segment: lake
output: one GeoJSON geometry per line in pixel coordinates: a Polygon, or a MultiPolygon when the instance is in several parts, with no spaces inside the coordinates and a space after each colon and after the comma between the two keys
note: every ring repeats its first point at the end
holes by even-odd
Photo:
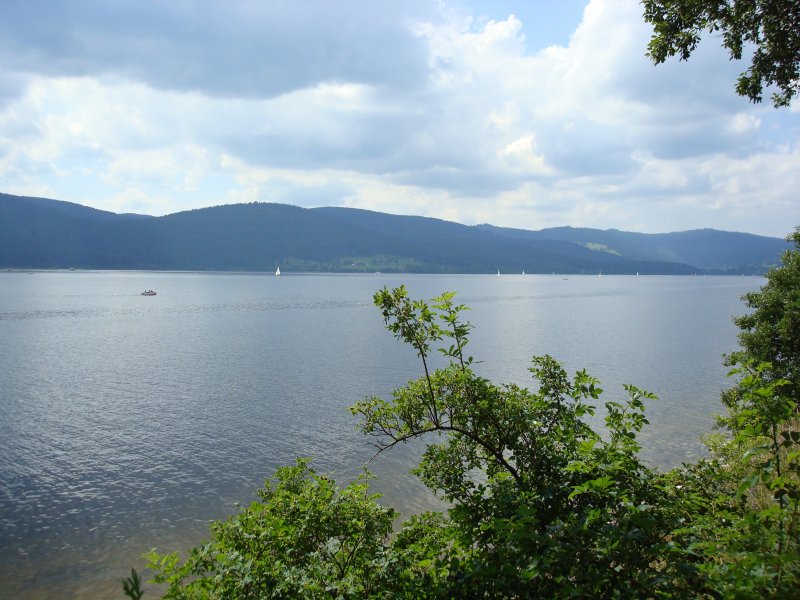
{"type": "MultiPolygon", "coordinates": [[[[660,396],[647,410],[651,425],[641,436],[647,461],[664,469],[703,455],[699,437],[710,429],[727,377],[720,355],[735,348],[737,331],[730,318],[745,311],[739,296],[763,285],[764,279],[748,277],[670,277],[523,275],[294,275],[68,271],[0,274],[0,591],[8,598],[121,597],[120,579],[143,562],[137,557],[154,546],[170,551],[194,545],[206,536],[209,521],[234,513],[236,502],[248,503],[275,467],[307,455],[315,468],[344,482],[356,476],[373,452],[346,407],[369,395],[385,395],[421,373],[415,354],[387,332],[370,298],[379,287],[405,284],[413,297],[430,298],[450,289],[472,308],[466,316],[476,326],[468,350],[480,362],[475,370],[491,379],[528,385],[530,356],[547,353],[561,361],[570,372],[583,367],[600,379],[607,399],[624,399],[622,383],[633,383],[660,396]],[[157,297],[140,296],[148,287],[158,291],[157,297]]],[[[382,453],[369,467],[377,476],[373,487],[404,515],[439,506],[409,472],[421,448],[413,445],[382,453]]]]}

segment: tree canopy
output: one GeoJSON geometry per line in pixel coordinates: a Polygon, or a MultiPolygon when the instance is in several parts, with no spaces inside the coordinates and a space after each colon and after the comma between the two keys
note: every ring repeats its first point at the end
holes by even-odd
{"type": "Polygon", "coordinates": [[[668,57],[678,55],[681,60],[687,60],[695,49],[704,33],[721,36],[722,44],[729,52],[732,59],[740,60],[752,51],[750,66],[740,74],[736,84],[736,92],[754,102],[761,102],[764,89],[773,85],[777,90],[771,95],[775,107],[789,106],[800,90],[800,3],[796,0],[643,0],[645,20],[653,26],[654,32],[648,46],[648,56],[657,64],[663,63],[668,57]]]}
{"type": "Polygon", "coordinates": [[[746,294],[743,299],[752,312],[736,318],[735,322],[740,329],[739,339],[742,349],[730,354],[726,360],[728,364],[744,363],[749,360],[759,363],[770,363],[772,376],[788,380],[786,392],[800,407],[800,226],[787,238],[795,243],[795,248],[784,253],[781,268],[770,271],[767,275],[767,283],[761,290],[746,294]]]}

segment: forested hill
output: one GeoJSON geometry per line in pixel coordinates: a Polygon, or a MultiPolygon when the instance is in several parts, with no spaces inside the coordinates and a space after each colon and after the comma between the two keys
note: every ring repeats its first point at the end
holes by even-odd
{"type": "Polygon", "coordinates": [[[500,228],[482,224],[481,228],[520,239],[555,240],[574,242],[602,251],[611,252],[639,260],[653,260],[685,263],[712,272],[762,272],[768,267],[777,265],[777,258],[791,245],[783,239],[743,233],[706,229],[656,234],[633,233],[616,230],[601,230],[585,228],[561,227],[532,231],[500,228]]]}
{"type": "Polygon", "coordinates": [[[774,264],[788,244],[781,239],[709,230],[654,235],[570,228],[529,231],[501,228],[485,225],[471,227],[431,218],[399,216],[349,208],[305,208],[269,203],[230,205],[187,211],[160,217],[112,213],[62,201],[0,194],[0,268],[55,268],[273,271],[278,265],[285,271],[374,271],[484,273],[500,272],[513,273],[594,273],[689,274],[703,271],[762,272],[766,266],[774,264]]]}

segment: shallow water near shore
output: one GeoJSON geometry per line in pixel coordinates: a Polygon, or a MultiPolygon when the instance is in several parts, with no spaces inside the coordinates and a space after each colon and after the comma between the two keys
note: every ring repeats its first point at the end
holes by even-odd
{"type": "MultiPolygon", "coordinates": [[[[476,326],[468,350],[478,361],[476,371],[494,380],[528,385],[530,356],[550,353],[570,371],[583,368],[600,379],[607,399],[624,399],[622,383],[632,383],[660,396],[647,410],[651,426],[641,435],[646,459],[664,469],[703,455],[699,436],[709,430],[720,407],[718,393],[728,385],[720,354],[735,349],[737,331],[730,318],[745,311],[739,296],[764,284],[762,278],[521,275],[484,276],[396,275],[323,275],[69,271],[0,274],[0,590],[10,598],[121,598],[120,580],[149,548],[184,549],[206,537],[209,521],[234,513],[236,502],[247,503],[276,467],[307,455],[315,468],[345,482],[357,476],[373,452],[346,407],[368,395],[386,395],[420,373],[415,353],[387,332],[370,298],[381,287],[405,284],[413,297],[430,298],[450,289],[471,309],[465,316],[476,326]],[[141,296],[142,291],[153,288],[157,296],[141,296]]],[[[369,467],[378,476],[372,486],[404,515],[439,506],[409,472],[421,449],[409,445],[380,455],[369,467]]]]}

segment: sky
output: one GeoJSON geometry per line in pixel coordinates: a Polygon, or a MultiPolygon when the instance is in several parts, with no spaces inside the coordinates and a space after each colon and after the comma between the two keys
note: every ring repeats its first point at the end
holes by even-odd
{"type": "Polygon", "coordinates": [[[66,200],[105,210],[160,215],[232,202],[280,202],[304,207],[342,206],[528,229],[565,225],[647,232],[712,228],[783,237],[800,224],[800,101],[789,109],[774,109],[768,99],[757,106],[734,94],[735,78],[749,63],[730,60],[717,38],[707,36],[687,63],[674,60],[655,67],[645,55],[650,33],[637,0],[302,0],[68,0],[52,1],[4,0],[0,6],[0,192],[66,200]]]}

